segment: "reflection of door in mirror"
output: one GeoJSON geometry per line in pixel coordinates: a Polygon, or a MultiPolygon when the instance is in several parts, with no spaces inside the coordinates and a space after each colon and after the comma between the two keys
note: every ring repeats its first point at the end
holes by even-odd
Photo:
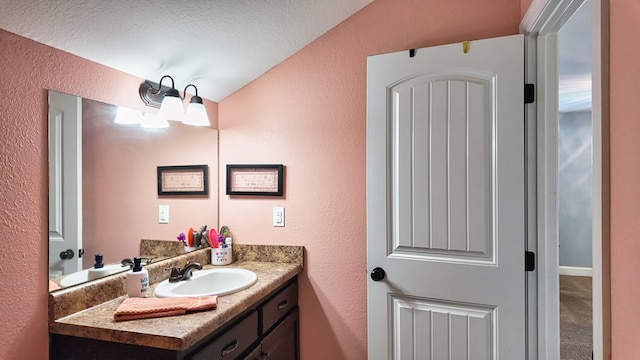
{"type": "Polygon", "coordinates": [[[79,254],[82,244],[82,113],[81,99],[77,97],[50,91],[49,96],[49,249],[49,278],[76,272],[82,269],[79,254]]]}

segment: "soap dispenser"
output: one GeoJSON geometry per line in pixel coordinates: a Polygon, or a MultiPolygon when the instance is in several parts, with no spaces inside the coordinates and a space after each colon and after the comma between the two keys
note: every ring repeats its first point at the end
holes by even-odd
{"type": "Polygon", "coordinates": [[[148,271],[142,268],[141,261],[141,257],[134,257],[134,263],[133,268],[127,272],[126,282],[127,288],[127,292],[129,297],[146,297],[149,286],[149,278],[148,271]]]}
{"type": "Polygon", "coordinates": [[[88,272],[88,280],[91,280],[99,278],[108,275],[108,270],[104,268],[103,258],[103,254],[95,254],[95,262],[94,267],[89,269],[88,272]]]}

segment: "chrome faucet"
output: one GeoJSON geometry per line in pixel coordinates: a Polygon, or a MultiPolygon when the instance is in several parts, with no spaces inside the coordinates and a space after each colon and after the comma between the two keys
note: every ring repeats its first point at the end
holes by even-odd
{"type": "Polygon", "coordinates": [[[201,270],[202,268],[201,264],[197,263],[192,263],[188,261],[183,269],[177,268],[171,268],[171,273],[169,278],[169,282],[173,283],[191,278],[193,269],[201,270]]]}

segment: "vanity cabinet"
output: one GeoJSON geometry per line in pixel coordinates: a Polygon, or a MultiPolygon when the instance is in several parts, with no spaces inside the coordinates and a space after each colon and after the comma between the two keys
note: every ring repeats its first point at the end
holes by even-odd
{"type": "Polygon", "coordinates": [[[295,360],[299,358],[299,336],[297,296],[298,292],[297,280],[289,284],[262,303],[251,314],[228,330],[218,338],[212,341],[193,354],[189,358],[193,360],[231,359],[264,360],[262,359],[295,360]]]}
{"type": "Polygon", "coordinates": [[[51,334],[50,345],[50,359],[145,359],[164,360],[247,359],[299,360],[298,291],[297,277],[288,282],[242,313],[186,350],[172,350],[71,336],[55,334],[51,334]]]}

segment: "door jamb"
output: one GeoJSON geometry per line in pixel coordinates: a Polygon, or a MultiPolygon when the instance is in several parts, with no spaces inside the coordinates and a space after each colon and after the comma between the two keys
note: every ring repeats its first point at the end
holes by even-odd
{"type": "MultiPolygon", "coordinates": [[[[527,119],[536,119],[536,125],[528,125],[528,129],[533,129],[538,133],[528,135],[528,150],[535,146],[534,154],[528,153],[528,160],[535,159],[537,164],[528,164],[528,190],[535,189],[537,196],[529,194],[528,211],[528,228],[529,248],[537,249],[538,257],[537,277],[528,276],[529,288],[537,289],[537,295],[528,296],[529,309],[537,307],[537,313],[530,314],[529,319],[538,325],[529,325],[529,340],[534,341],[529,348],[529,358],[550,360],[559,358],[559,321],[557,187],[557,101],[558,97],[557,78],[557,31],[579,7],[585,0],[533,0],[520,25],[521,32],[526,34],[526,76],[529,81],[537,84],[537,105],[527,108],[527,119]]],[[[609,237],[610,231],[609,208],[609,143],[608,92],[608,0],[592,0],[593,63],[592,67],[593,175],[592,191],[593,205],[592,223],[593,277],[593,359],[611,359],[610,284],[609,237]]]]}

